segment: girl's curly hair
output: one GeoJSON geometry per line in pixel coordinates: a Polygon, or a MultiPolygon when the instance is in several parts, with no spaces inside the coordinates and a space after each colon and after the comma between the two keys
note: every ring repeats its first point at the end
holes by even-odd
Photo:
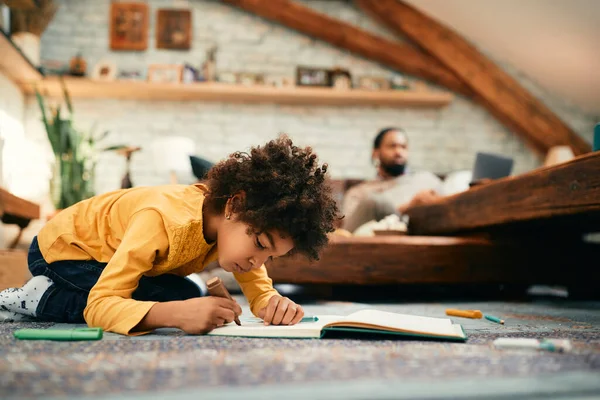
{"type": "Polygon", "coordinates": [[[338,216],[338,209],[326,180],[327,164],[318,167],[317,156],[310,147],[298,148],[287,135],[280,135],[277,139],[269,141],[266,145],[253,147],[249,153],[237,152],[212,167],[208,173],[205,183],[209,189],[205,200],[206,204],[213,212],[222,213],[229,198],[240,192],[245,192],[245,202],[232,204],[237,219],[247,224],[258,233],[275,229],[290,236],[294,243],[294,253],[300,253],[312,260],[318,260],[320,251],[328,242],[327,233],[334,231],[334,221],[338,216]]]}

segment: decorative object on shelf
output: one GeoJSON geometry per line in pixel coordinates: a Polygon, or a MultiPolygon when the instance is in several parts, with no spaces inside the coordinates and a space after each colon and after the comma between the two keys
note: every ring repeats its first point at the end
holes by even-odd
{"type": "Polygon", "coordinates": [[[336,68],[331,71],[331,83],[333,88],[338,89],[346,90],[352,88],[352,81],[350,72],[347,70],[339,68],[336,68]]]}
{"type": "Polygon", "coordinates": [[[405,77],[399,74],[395,74],[391,77],[390,81],[390,85],[391,89],[398,90],[408,90],[410,89],[410,85],[408,81],[407,81],[405,77]]]}
{"type": "Polygon", "coordinates": [[[79,53],[70,60],[69,67],[69,74],[72,76],[77,76],[81,77],[85,76],[87,68],[87,63],[80,53],[79,53]]]}
{"type": "Polygon", "coordinates": [[[96,64],[92,73],[92,79],[96,80],[105,81],[112,81],[116,79],[117,68],[115,63],[111,61],[106,60],[102,60],[96,64]]]}
{"type": "Polygon", "coordinates": [[[64,81],[60,79],[68,113],[58,105],[50,108],[50,112],[47,111],[44,99],[39,92],[35,91],[42,118],[43,123],[55,157],[50,185],[51,197],[54,205],[57,210],[63,209],[94,195],[94,173],[97,157],[96,143],[108,136],[108,131],[96,136],[93,128],[88,134],[75,129],[73,125],[73,109],[69,94],[64,81]]]}
{"type": "Polygon", "coordinates": [[[211,82],[215,81],[217,76],[216,71],[216,56],[217,46],[212,46],[207,52],[206,59],[202,66],[202,79],[205,81],[211,82]]]}
{"type": "Polygon", "coordinates": [[[48,76],[55,75],[69,75],[69,65],[63,61],[55,60],[42,60],[41,62],[40,69],[44,75],[48,76]]]}
{"type": "Polygon", "coordinates": [[[218,76],[218,81],[224,83],[230,84],[234,84],[238,83],[238,74],[233,72],[220,72],[218,76]]]}
{"type": "Polygon", "coordinates": [[[53,0],[39,0],[38,7],[30,9],[13,9],[10,13],[10,21],[11,39],[21,50],[34,66],[38,67],[40,64],[40,38],[57,11],[58,7],[53,0]]]}
{"type": "Polygon", "coordinates": [[[183,65],[169,65],[153,64],[149,66],[148,73],[148,81],[155,83],[182,83],[183,65]]]}
{"type": "Polygon", "coordinates": [[[264,75],[260,74],[244,72],[238,74],[238,81],[241,85],[248,86],[263,85],[264,83],[264,75]]]}
{"type": "Polygon", "coordinates": [[[419,92],[425,92],[429,91],[429,88],[427,83],[423,81],[419,80],[417,80],[412,83],[411,87],[414,91],[419,92]]]}
{"type": "Polygon", "coordinates": [[[192,24],[191,11],[183,9],[159,9],[157,13],[156,42],[157,49],[167,49],[188,50],[191,48],[192,28],[192,24]]]}
{"type": "Polygon", "coordinates": [[[200,74],[198,69],[193,67],[192,65],[186,63],[184,66],[182,80],[183,83],[192,83],[198,81],[200,81],[200,74]]]}
{"type": "Polygon", "coordinates": [[[551,147],[546,156],[543,166],[546,167],[563,163],[572,160],[575,156],[573,151],[570,146],[564,145],[559,146],[555,146],[551,147]]]}
{"type": "Polygon", "coordinates": [[[268,75],[264,77],[264,82],[266,86],[279,87],[293,87],[294,85],[294,79],[290,77],[284,76],[272,75],[268,75]]]}
{"type": "Polygon", "coordinates": [[[141,81],[145,80],[143,73],[138,70],[120,70],[117,77],[118,80],[137,81],[141,81]]]}
{"type": "Polygon", "coordinates": [[[370,76],[364,76],[359,78],[358,84],[358,88],[366,90],[386,90],[390,89],[390,82],[386,78],[370,76]]]}
{"type": "Polygon", "coordinates": [[[148,5],[145,3],[123,3],[111,2],[110,29],[110,48],[113,50],[128,50],[139,51],[147,49],[148,33],[148,5]]]}
{"type": "Polygon", "coordinates": [[[298,66],[296,70],[296,86],[310,86],[331,87],[331,71],[327,69],[317,68],[310,67],[298,66]]]}

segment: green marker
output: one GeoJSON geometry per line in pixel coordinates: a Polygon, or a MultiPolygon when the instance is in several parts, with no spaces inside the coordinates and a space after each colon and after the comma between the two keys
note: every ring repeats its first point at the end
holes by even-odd
{"type": "Polygon", "coordinates": [[[316,322],[318,321],[318,317],[314,316],[307,316],[309,317],[304,317],[299,321],[302,322],[316,322]]]}
{"type": "Polygon", "coordinates": [[[14,332],[14,337],[21,340],[44,340],[67,341],[96,340],[100,340],[103,336],[103,332],[102,328],[77,328],[68,330],[48,329],[21,329],[14,332]]]}
{"type": "Polygon", "coordinates": [[[501,324],[504,324],[504,320],[501,319],[497,317],[489,315],[484,315],[485,318],[490,321],[501,324]]]}

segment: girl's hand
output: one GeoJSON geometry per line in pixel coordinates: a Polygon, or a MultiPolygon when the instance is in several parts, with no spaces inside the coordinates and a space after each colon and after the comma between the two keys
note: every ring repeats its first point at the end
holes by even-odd
{"type": "Polygon", "coordinates": [[[295,325],[304,317],[304,311],[302,307],[298,305],[288,298],[276,295],[271,297],[267,306],[258,312],[258,316],[264,321],[265,325],[295,325]]]}
{"type": "Polygon", "coordinates": [[[233,300],[217,297],[208,296],[189,299],[182,302],[174,317],[177,321],[177,327],[189,334],[204,334],[209,332],[215,328],[231,322],[242,313],[241,307],[233,300]]]}

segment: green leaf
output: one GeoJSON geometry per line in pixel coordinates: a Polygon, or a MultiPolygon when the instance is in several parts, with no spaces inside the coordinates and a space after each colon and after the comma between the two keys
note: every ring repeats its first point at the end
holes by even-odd
{"type": "Polygon", "coordinates": [[[70,114],[70,118],[72,121],[73,117],[73,109],[70,97],[67,89],[66,84],[62,75],[60,75],[60,80],[64,95],[66,104],[70,114]]]}

